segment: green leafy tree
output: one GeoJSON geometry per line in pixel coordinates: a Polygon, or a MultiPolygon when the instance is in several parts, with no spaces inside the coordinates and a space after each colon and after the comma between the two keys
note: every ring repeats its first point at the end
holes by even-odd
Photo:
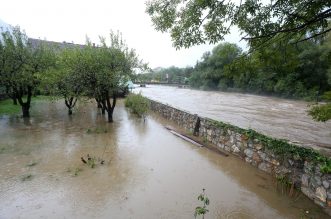
{"type": "Polygon", "coordinates": [[[100,37],[100,45],[95,47],[88,40],[86,45],[82,51],[83,56],[82,57],[80,67],[83,74],[82,78],[84,81],[84,85],[87,95],[96,99],[104,110],[107,111],[109,122],[113,122],[113,114],[119,92],[125,88],[126,84],[133,72],[134,68],[143,67],[136,54],[133,49],[129,49],[123,40],[121,34],[110,32],[110,41],[108,45],[105,38],[100,37]]]}
{"type": "Polygon", "coordinates": [[[225,90],[229,87],[233,86],[232,76],[229,75],[229,71],[226,67],[230,64],[237,58],[238,58],[241,53],[241,49],[237,45],[229,43],[222,43],[213,48],[212,53],[208,52],[203,55],[201,62],[198,62],[192,75],[190,79],[190,84],[194,87],[201,87],[205,89],[209,88],[214,89],[220,89],[225,90]]]}
{"type": "Polygon", "coordinates": [[[25,33],[21,31],[19,27],[16,27],[9,31],[2,32],[2,44],[0,47],[2,51],[2,62],[0,67],[1,81],[2,86],[6,87],[7,92],[11,98],[16,99],[22,108],[23,117],[29,117],[30,115],[29,111],[31,100],[33,93],[37,88],[40,83],[40,76],[54,64],[54,56],[52,51],[46,46],[41,44],[33,47],[29,42],[25,33]]]}
{"type": "Polygon", "coordinates": [[[170,32],[175,48],[186,47],[206,43],[215,43],[224,40],[224,36],[230,33],[230,28],[234,26],[238,27],[245,39],[255,46],[260,46],[273,39],[280,33],[284,34],[282,39],[291,39],[295,33],[300,37],[295,39],[295,42],[312,38],[325,34],[331,30],[326,21],[331,17],[331,1],[313,1],[307,0],[299,1],[295,0],[281,1],[244,0],[239,2],[233,1],[203,0],[153,0],[146,3],[146,11],[150,16],[157,31],[166,32],[170,32]]]}
{"type": "Polygon", "coordinates": [[[78,99],[84,94],[84,84],[82,80],[81,67],[82,49],[77,46],[76,47],[66,48],[60,49],[62,50],[57,49],[56,62],[56,67],[48,71],[42,78],[42,86],[46,92],[48,92],[56,97],[63,98],[66,106],[68,109],[68,114],[71,115],[76,104],[78,99]]]}

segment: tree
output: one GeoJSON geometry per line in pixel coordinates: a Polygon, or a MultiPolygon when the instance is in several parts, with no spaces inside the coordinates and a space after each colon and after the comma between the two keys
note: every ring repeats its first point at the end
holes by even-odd
{"type": "Polygon", "coordinates": [[[229,34],[232,26],[237,26],[243,35],[242,39],[248,40],[253,46],[258,47],[275,38],[280,33],[284,34],[282,38],[286,40],[293,38],[294,35],[299,36],[292,42],[297,42],[324,35],[331,30],[328,26],[328,20],[331,16],[331,0],[320,1],[302,0],[303,1],[291,0],[285,1],[277,0],[266,3],[262,0],[241,0],[239,4],[234,1],[202,0],[153,0],[147,2],[146,12],[149,14],[156,29],[162,32],[170,32],[175,48],[188,47],[208,42],[213,44],[223,40],[225,35],[229,34]]]}
{"type": "Polygon", "coordinates": [[[18,26],[9,31],[2,32],[2,46],[0,46],[2,53],[2,61],[0,70],[1,78],[1,85],[5,87],[10,97],[17,100],[22,108],[23,117],[29,117],[30,115],[29,110],[32,96],[34,91],[40,82],[40,74],[42,74],[53,64],[53,53],[45,46],[41,44],[35,47],[28,43],[28,39],[24,32],[22,32],[18,26]],[[27,99],[24,101],[24,96],[27,99]]]}
{"type": "Polygon", "coordinates": [[[100,45],[95,47],[88,39],[86,46],[82,49],[82,57],[80,66],[80,70],[82,73],[85,87],[87,95],[98,100],[103,110],[107,111],[108,117],[108,122],[113,122],[113,114],[119,91],[122,90],[128,80],[133,72],[133,69],[139,67],[143,66],[133,49],[129,49],[123,40],[121,34],[110,32],[110,41],[109,46],[106,41],[106,38],[100,37],[100,45]]]}
{"type": "Polygon", "coordinates": [[[68,109],[68,114],[72,115],[72,111],[75,106],[77,102],[78,98],[82,96],[84,92],[84,84],[82,80],[81,67],[80,68],[81,63],[80,62],[82,55],[82,49],[77,46],[75,47],[57,49],[56,62],[56,67],[47,72],[47,74],[44,74],[42,80],[42,86],[46,90],[53,95],[64,99],[65,104],[68,109]]]}
{"type": "Polygon", "coordinates": [[[233,87],[233,82],[232,78],[228,73],[227,66],[231,64],[241,53],[241,49],[237,45],[229,43],[221,43],[213,48],[212,53],[207,52],[203,56],[201,62],[198,62],[192,75],[190,79],[191,85],[195,87],[202,87],[205,89],[210,88],[215,89],[219,88],[225,90],[229,87],[233,87]]]}

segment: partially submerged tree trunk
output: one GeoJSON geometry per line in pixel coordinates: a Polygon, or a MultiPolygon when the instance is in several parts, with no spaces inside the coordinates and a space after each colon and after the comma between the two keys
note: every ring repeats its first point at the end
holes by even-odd
{"type": "Polygon", "coordinates": [[[17,90],[18,89],[14,89],[15,92],[14,93],[18,101],[22,108],[23,118],[27,118],[30,117],[29,111],[30,107],[31,100],[32,94],[32,86],[28,86],[27,89],[27,101],[25,102],[23,102],[24,91],[22,87],[21,87],[17,90]]]}
{"type": "Polygon", "coordinates": [[[71,115],[72,115],[72,110],[75,105],[77,101],[77,98],[73,97],[65,97],[65,105],[67,106],[68,110],[68,114],[71,115]]]}
{"type": "Polygon", "coordinates": [[[102,104],[100,102],[102,101],[98,98],[95,98],[95,99],[97,103],[97,108],[102,109],[102,104]]]}
{"type": "Polygon", "coordinates": [[[108,122],[113,122],[113,115],[114,109],[116,105],[116,103],[117,97],[115,93],[113,93],[112,98],[112,104],[110,100],[111,98],[108,91],[103,95],[103,100],[101,101],[102,107],[103,110],[107,111],[108,118],[108,122]]]}
{"type": "Polygon", "coordinates": [[[17,102],[17,98],[15,97],[12,98],[13,101],[13,105],[17,105],[18,103],[17,102]]]}
{"type": "Polygon", "coordinates": [[[100,103],[101,105],[102,115],[105,115],[106,107],[106,101],[104,98],[100,103]]]}
{"type": "Polygon", "coordinates": [[[15,92],[8,86],[6,86],[6,92],[7,96],[11,98],[13,101],[13,105],[17,105],[18,103],[17,102],[17,98],[15,92]]]}
{"type": "Polygon", "coordinates": [[[23,118],[29,118],[30,116],[29,112],[30,106],[30,104],[28,103],[25,103],[21,104],[22,108],[23,118]]]}

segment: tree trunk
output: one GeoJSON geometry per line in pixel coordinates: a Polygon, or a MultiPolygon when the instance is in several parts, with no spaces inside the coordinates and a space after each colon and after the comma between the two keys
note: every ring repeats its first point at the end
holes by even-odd
{"type": "Polygon", "coordinates": [[[105,111],[107,110],[106,101],[104,98],[100,101],[102,113],[102,115],[105,115],[105,111]]]}
{"type": "Polygon", "coordinates": [[[75,105],[77,101],[77,97],[76,99],[73,97],[65,97],[65,105],[67,106],[68,110],[68,114],[71,115],[72,115],[73,111],[72,113],[72,110],[75,105]]]}
{"type": "Polygon", "coordinates": [[[30,104],[24,103],[22,106],[23,119],[24,118],[29,118],[30,116],[29,112],[30,104]]]}
{"type": "Polygon", "coordinates": [[[22,99],[22,98],[24,94],[22,86],[19,90],[16,90],[15,95],[15,96],[17,99],[22,108],[23,118],[29,118],[30,116],[29,112],[31,100],[32,94],[32,88],[33,87],[29,86],[27,88],[27,101],[24,103],[22,99]]]}
{"type": "Polygon", "coordinates": [[[102,105],[99,98],[95,98],[95,99],[97,103],[97,108],[102,109],[102,105]]]}
{"type": "Polygon", "coordinates": [[[12,98],[13,102],[13,105],[17,105],[17,98],[15,97],[12,98]]]}
{"type": "Polygon", "coordinates": [[[113,112],[111,111],[106,112],[108,113],[108,122],[111,123],[113,122],[113,112]]]}
{"type": "Polygon", "coordinates": [[[106,107],[108,114],[108,122],[113,122],[113,115],[114,109],[116,105],[116,96],[117,95],[113,94],[113,100],[111,105],[110,100],[109,94],[107,94],[107,98],[106,101],[107,107],[106,107]]]}

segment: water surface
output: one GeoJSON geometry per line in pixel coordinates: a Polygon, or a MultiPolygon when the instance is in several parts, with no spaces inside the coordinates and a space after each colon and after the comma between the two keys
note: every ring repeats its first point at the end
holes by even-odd
{"type": "Polygon", "coordinates": [[[269,176],[235,157],[224,157],[205,148],[199,148],[171,134],[164,126],[172,124],[155,115],[149,116],[145,122],[128,113],[121,100],[115,110],[114,123],[110,124],[96,111],[94,103],[82,103],[73,116],[69,117],[62,102],[51,103],[39,102],[33,106],[31,119],[25,121],[18,117],[1,117],[0,124],[0,219],[19,218],[157,218],[193,218],[194,208],[202,204],[196,198],[204,187],[210,200],[209,212],[205,218],[300,218],[306,216],[314,218],[327,218],[316,205],[303,196],[290,198],[275,189],[275,181],[269,176]],[[92,169],[80,161],[83,155],[86,159],[87,154],[105,161],[103,165],[99,163],[92,169]]]}
{"type": "Polygon", "coordinates": [[[142,92],[142,94],[150,98],[199,115],[213,119],[225,122],[244,128],[250,128],[262,133],[276,138],[288,140],[298,144],[324,150],[331,155],[331,121],[325,122],[315,122],[307,114],[308,106],[308,102],[289,100],[279,98],[227,92],[204,91],[165,86],[148,85],[146,88],[137,88],[134,92],[142,92]]]}

